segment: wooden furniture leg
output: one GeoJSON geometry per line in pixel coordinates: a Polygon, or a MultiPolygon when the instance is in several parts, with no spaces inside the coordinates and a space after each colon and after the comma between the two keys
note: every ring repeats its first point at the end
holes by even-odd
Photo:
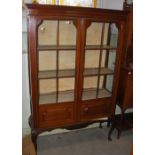
{"type": "Polygon", "coordinates": [[[108,127],[110,127],[111,121],[110,117],[109,119],[108,117],[107,126],[108,127]]]}
{"type": "Polygon", "coordinates": [[[36,155],[37,155],[37,139],[38,135],[37,131],[33,129],[32,121],[32,117],[30,115],[29,120],[28,122],[31,129],[31,139],[35,149],[36,155]]]}
{"type": "Polygon", "coordinates": [[[103,128],[102,123],[103,122],[100,122],[99,127],[99,128],[103,128]]]}
{"type": "Polygon", "coordinates": [[[34,129],[31,133],[31,138],[34,145],[34,147],[37,155],[37,137],[38,135],[36,131],[34,129]]]}
{"type": "Polygon", "coordinates": [[[112,125],[109,131],[108,136],[108,140],[111,141],[112,141],[111,135],[113,131],[115,128],[115,127],[116,126],[112,125]]]}
{"type": "Polygon", "coordinates": [[[111,127],[108,134],[108,140],[110,140],[111,142],[112,138],[111,140],[111,135],[114,129],[116,129],[118,131],[117,138],[118,139],[119,139],[122,131],[132,129],[133,125],[132,126],[133,122],[132,124],[133,120],[133,113],[125,113],[123,110],[122,113],[114,116],[114,117],[111,122],[111,127]]]}
{"type": "Polygon", "coordinates": [[[114,116],[110,118],[108,118],[107,128],[108,126],[109,128],[111,123],[111,127],[108,134],[108,140],[111,141],[112,141],[111,135],[113,131],[115,128],[115,116],[114,116]]]}

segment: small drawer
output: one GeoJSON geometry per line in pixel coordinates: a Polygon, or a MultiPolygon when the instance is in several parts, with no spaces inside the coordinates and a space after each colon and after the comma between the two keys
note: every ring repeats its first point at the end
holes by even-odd
{"type": "Polygon", "coordinates": [[[66,122],[71,122],[73,119],[73,108],[70,106],[65,106],[67,107],[59,106],[61,107],[57,106],[59,107],[41,108],[40,107],[39,116],[40,127],[48,126],[50,127],[54,126],[58,124],[59,125],[60,123],[60,125],[65,123],[66,122]]]}
{"type": "Polygon", "coordinates": [[[93,118],[106,117],[107,114],[108,116],[109,110],[108,106],[109,107],[107,104],[90,105],[88,105],[88,104],[86,105],[82,105],[81,110],[81,119],[88,119],[92,118],[93,120],[93,118]]]}

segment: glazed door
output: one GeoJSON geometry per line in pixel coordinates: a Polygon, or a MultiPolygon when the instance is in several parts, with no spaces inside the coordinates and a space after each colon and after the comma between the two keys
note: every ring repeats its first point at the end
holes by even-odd
{"type": "Polygon", "coordinates": [[[80,99],[81,105],[80,109],[81,119],[83,120],[93,118],[91,119],[104,116],[103,117],[110,113],[110,107],[112,102],[114,86],[114,81],[116,69],[116,60],[118,41],[118,30],[115,23],[105,22],[96,22],[88,21],[84,20],[83,23],[83,35],[84,41],[82,49],[82,66],[81,71],[82,77],[81,75],[82,80],[81,85],[81,101],[80,99]]]}
{"type": "Polygon", "coordinates": [[[38,34],[37,53],[38,51],[38,82],[39,90],[38,88],[39,100],[39,114],[40,126],[51,126],[51,123],[55,125],[60,124],[68,123],[73,121],[75,116],[76,97],[77,87],[76,69],[77,39],[77,30],[75,25],[76,21],[70,20],[43,20],[38,26],[37,32],[38,34]]]}

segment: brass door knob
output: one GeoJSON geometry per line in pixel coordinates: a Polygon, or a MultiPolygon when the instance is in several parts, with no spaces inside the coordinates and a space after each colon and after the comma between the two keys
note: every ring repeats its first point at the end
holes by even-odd
{"type": "Polygon", "coordinates": [[[86,112],[88,112],[89,108],[87,107],[85,107],[84,110],[86,112]]]}

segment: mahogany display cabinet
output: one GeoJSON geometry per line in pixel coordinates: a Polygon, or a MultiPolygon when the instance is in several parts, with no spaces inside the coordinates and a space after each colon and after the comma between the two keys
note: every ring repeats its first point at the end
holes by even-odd
{"type": "Polygon", "coordinates": [[[108,117],[111,117],[115,112],[115,104],[117,93],[118,82],[121,63],[121,57],[124,46],[123,46],[127,15],[128,15],[128,11],[107,10],[101,9],[80,7],[58,6],[34,4],[27,4],[28,24],[28,46],[30,90],[31,98],[31,115],[29,119],[29,122],[31,129],[32,140],[36,149],[36,139],[38,135],[43,132],[58,128],[63,128],[72,129],[77,126],[84,127],[84,124],[89,124],[94,122],[103,120],[108,117]],[[116,31],[115,35],[112,34],[116,31]]]}

